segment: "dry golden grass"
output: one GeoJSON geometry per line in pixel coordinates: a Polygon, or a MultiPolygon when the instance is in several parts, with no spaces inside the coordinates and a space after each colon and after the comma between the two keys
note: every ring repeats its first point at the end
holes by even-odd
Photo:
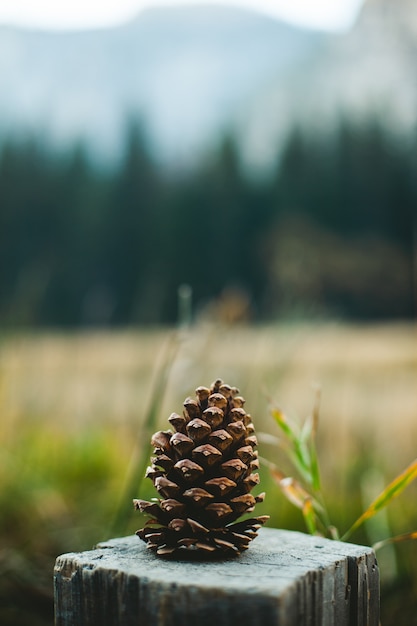
{"type": "MultiPolygon", "coordinates": [[[[162,428],[170,412],[180,410],[182,401],[195,387],[219,376],[241,388],[256,419],[258,430],[276,433],[268,409],[268,396],[288,414],[303,420],[312,409],[315,385],[322,389],[320,437],[325,465],[343,467],[366,448],[370,456],[383,459],[386,469],[395,472],[416,456],[417,440],[417,328],[414,324],[358,325],[325,324],[321,325],[281,325],[257,327],[221,327],[202,325],[183,335],[178,342],[176,359],[172,368],[159,419],[162,428]]],[[[115,443],[125,441],[127,455],[148,406],[159,365],[163,362],[172,333],[161,330],[140,330],[131,332],[23,335],[4,337],[0,347],[0,404],[2,415],[0,439],[6,440],[19,424],[36,423],[38,428],[70,433],[96,428],[114,428],[115,443]]]]}
{"type": "MultiPolygon", "coordinates": [[[[197,327],[181,338],[165,397],[161,423],[171,411],[180,409],[182,399],[200,384],[207,384],[217,375],[241,387],[260,426],[269,431],[274,428],[268,417],[267,395],[290,414],[305,417],[311,409],[316,384],[322,388],[321,432],[334,442],[350,436],[371,437],[372,444],[402,458],[415,451],[417,426],[417,326],[410,324],[359,326],[333,324],[316,326],[296,325],[227,328],[208,326],[197,327]]],[[[147,406],[156,372],[167,348],[168,332],[160,330],[130,332],[28,335],[3,337],[0,347],[0,404],[3,417],[0,432],[3,437],[15,419],[30,417],[39,421],[40,428],[47,424],[71,431],[96,423],[138,426],[147,406]]]]}

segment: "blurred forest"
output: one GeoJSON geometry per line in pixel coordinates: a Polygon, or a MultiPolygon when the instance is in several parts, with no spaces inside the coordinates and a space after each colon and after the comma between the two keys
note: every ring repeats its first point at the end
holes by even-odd
{"type": "Polygon", "coordinates": [[[412,148],[395,140],[376,122],[359,125],[342,121],[335,135],[308,136],[295,127],[270,175],[255,180],[241,165],[236,140],[227,136],[216,154],[211,154],[191,171],[166,171],[152,157],[141,125],[133,122],[127,131],[123,159],[107,172],[91,162],[82,143],[65,153],[49,150],[39,139],[5,140],[0,144],[0,323],[5,327],[66,327],[172,323],[177,319],[177,288],[182,284],[191,285],[196,312],[219,311],[222,304],[237,303],[231,317],[262,321],[282,318],[409,319],[415,317],[415,285],[417,178],[417,140],[412,148]]]}

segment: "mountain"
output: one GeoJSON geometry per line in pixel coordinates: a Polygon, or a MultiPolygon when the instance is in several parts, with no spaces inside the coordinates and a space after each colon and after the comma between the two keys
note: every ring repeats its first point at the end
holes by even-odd
{"type": "Polygon", "coordinates": [[[147,9],[131,22],[117,28],[87,32],[52,32],[32,31],[4,26],[0,28],[0,137],[30,131],[40,132],[52,145],[62,146],[80,139],[85,140],[95,154],[106,160],[116,157],[120,150],[128,117],[140,117],[157,158],[165,162],[187,162],[216,142],[223,129],[230,127],[235,116],[253,96],[264,91],[265,86],[284,83],[295,71],[313,59],[326,36],[320,33],[296,28],[251,11],[219,6],[188,7],[147,9]]]}
{"type": "Polygon", "coordinates": [[[236,118],[236,129],[244,138],[244,149],[250,163],[268,165],[271,157],[286,138],[289,129],[296,125],[313,132],[326,132],[334,130],[343,118],[360,122],[375,119],[403,141],[410,137],[414,140],[417,123],[417,83],[415,79],[415,71],[417,59],[417,14],[414,0],[366,0],[353,28],[347,33],[328,36],[313,59],[308,59],[308,66],[298,66],[296,71],[284,81],[279,80],[272,81],[245,103],[236,118]]]}
{"type": "Polygon", "coordinates": [[[359,120],[376,117],[400,135],[407,137],[416,126],[417,110],[417,85],[414,75],[417,58],[417,15],[413,0],[366,0],[356,23],[348,33],[331,34],[299,29],[252,11],[216,5],[147,9],[131,22],[116,28],[85,32],[55,33],[0,27],[0,137],[28,131],[39,133],[54,146],[65,146],[78,140],[85,140],[94,154],[106,162],[119,156],[128,118],[140,118],[154,154],[161,162],[176,165],[189,164],[217,143],[223,132],[235,132],[250,167],[264,167],[271,163],[294,124],[319,132],[335,129],[342,116],[359,120]]]}

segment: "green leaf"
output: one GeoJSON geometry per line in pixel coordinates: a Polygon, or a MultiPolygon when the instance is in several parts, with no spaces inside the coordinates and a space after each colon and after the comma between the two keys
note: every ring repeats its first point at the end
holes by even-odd
{"type": "Polygon", "coordinates": [[[379,511],[386,506],[396,497],[401,494],[404,489],[417,477],[417,458],[382,491],[380,495],[372,502],[366,510],[355,522],[342,538],[342,540],[346,540],[353,532],[367,520],[374,516],[379,511]]]}

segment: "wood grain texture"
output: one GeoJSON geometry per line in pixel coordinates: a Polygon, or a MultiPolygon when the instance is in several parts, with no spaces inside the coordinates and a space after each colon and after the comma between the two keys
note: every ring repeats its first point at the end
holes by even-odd
{"type": "Polygon", "coordinates": [[[100,544],[92,551],[67,554],[58,557],[55,568],[55,626],[318,626],[379,626],[379,572],[374,552],[368,547],[327,540],[296,532],[273,529],[261,529],[258,537],[241,557],[213,561],[165,560],[150,552],[136,536],[113,539],[100,544]]]}

